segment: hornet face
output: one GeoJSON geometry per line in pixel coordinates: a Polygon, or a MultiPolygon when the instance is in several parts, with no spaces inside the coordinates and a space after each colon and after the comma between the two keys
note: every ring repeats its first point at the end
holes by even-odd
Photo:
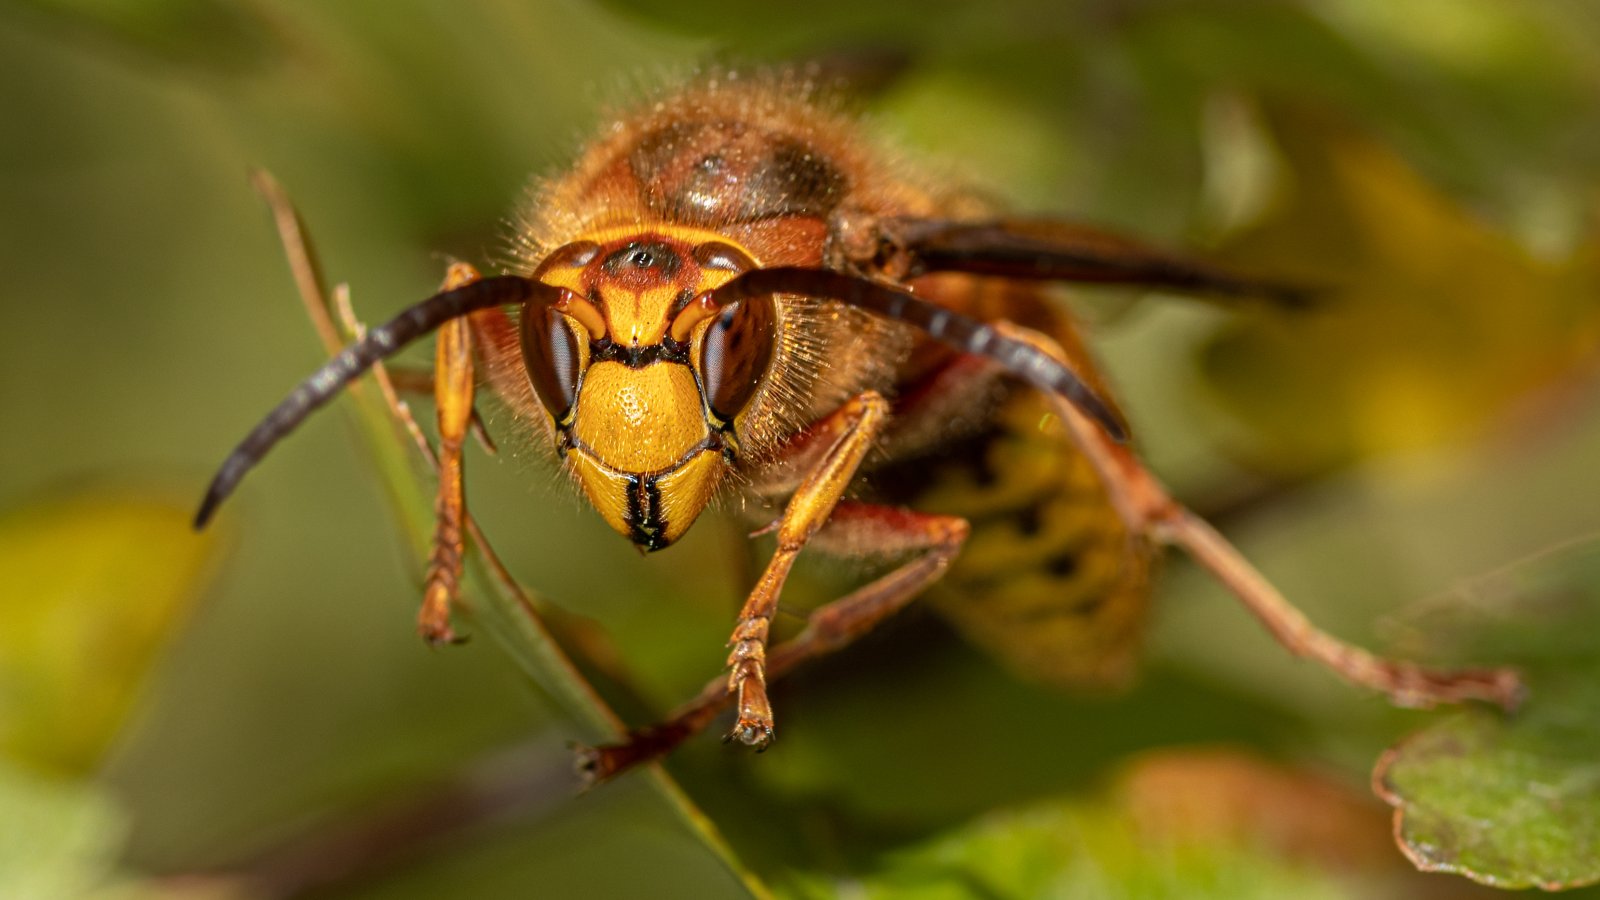
{"type": "Polygon", "coordinates": [[[705,508],[738,454],[734,423],[756,394],[773,356],[776,316],[770,299],[747,301],[719,310],[697,300],[757,264],[750,254],[718,234],[677,226],[602,231],[559,248],[539,266],[535,279],[571,292],[561,309],[526,306],[521,323],[521,351],[534,389],[555,425],[559,452],[594,507],[610,525],[644,551],[660,550],[678,539],[705,508]]]}

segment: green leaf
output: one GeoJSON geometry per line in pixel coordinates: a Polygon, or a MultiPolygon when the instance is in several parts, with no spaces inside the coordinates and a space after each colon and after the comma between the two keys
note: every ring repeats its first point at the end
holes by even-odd
{"type": "Polygon", "coordinates": [[[1454,872],[1497,887],[1560,889],[1600,882],[1600,763],[1595,754],[1600,734],[1594,725],[1600,706],[1558,694],[1544,696],[1524,717],[1510,724],[1489,713],[1460,714],[1405,740],[1379,763],[1376,785],[1380,793],[1398,808],[1400,846],[1421,870],[1454,872]]]}
{"type": "MultiPolygon", "coordinates": [[[[1128,766],[1113,788],[1097,797],[1059,797],[993,813],[889,855],[877,869],[851,885],[860,896],[882,900],[905,898],[1015,897],[1107,898],[1321,898],[1371,896],[1374,886],[1397,887],[1418,876],[1403,869],[1381,841],[1381,812],[1348,786],[1229,750],[1183,749],[1146,755],[1128,766]]],[[[841,885],[814,875],[800,875],[785,886],[794,896],[834,897],[841,885]]]]}
{"type": "MultiPolygon", "coordinates": [[[[1399,845],[1420,869],[1457,873],[1496,887],[1560,889],[1600,882],[1600,689],[1600,665],[1591,644],[1600,622],[1600,545],[1590,542],[1497,575],[1475,588],[1466,608],[1497,614],[1497,620],[1478,622],[1478,644],[1502,646],[1507,654],[1520,652],[1533,694],[1523,710],[1510,719],[1477,710],[1455,714],[1397,744],[1380,761],[1373,777],[1376,790],[1395,807],[1399,845]]],[[[1470,627],[1460,621],[1460,603],[1453,614],[1443,607],[1426,615],[1416,626],[1449,639],[1470,627]]]]}
{"type": "Polygon", "coordinates": [[[6,896],[42,900],[79,898],[108,879],[127,826],[123,816],[111,799],[91,785],[47,777],[12,767],[0,759],[0,808],[6,811],[0,818],[0,883],[6,896]]]}
{"type": "Polygon", "coordinates": [[[217,878],[193,877],[180,882],[137,878],[117,867],[130,826],[130,815],[110,790],[93,782],[47,776],[0,761],[0,842],[0,891],[5,897],[32,900],[242,900],[251,895],[245,886],[217,878]]]}
{"type": "MultiPolygon", "coordinates": [[[[1142,898],[1148,900],[1163,898],[1331,898],[1348,896],[1314,873],[1241,848],[1219,849],[1149,844],[1116,811],[1063,802],[990,816],[954,833],[896,855],[884,869],[865,880],[857,896],[882,900],[974,897],[1142,898]]],[[[840,886],[815,877],[801,879],[788,887],[793,896],[834,897],[840,886]]]]}
{"type": "Polygon", "coordinates": [[[196,536],[190,527],[188,505],[153,493],[109,488],[31,504],[0,518],[0,571],[6,572],[7,586],[0,598],[0,754],[54,772],[83,773],[96,765],[128,715],[156,659],[179,624],[208,572],[218,538],[213,534],[196,536]]]}

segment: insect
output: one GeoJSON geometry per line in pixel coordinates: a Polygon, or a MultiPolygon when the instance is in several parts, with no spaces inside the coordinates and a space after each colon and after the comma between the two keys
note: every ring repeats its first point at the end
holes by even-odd
{"type": "Polygon", "coordinates": [[[453,641],[450,612],[462,566],[465,501],[461,456],[480,380],[552,449],[575,486],[614,530],[645,552],[670,547],[719,493],[737,493],[768,515],[777,546],[743,603],[731,634],[726,674],[666,721],[588,753],[592,775],[602,779],[665,752],[734,705],[730,739],[763,750],[776,735],[767,679],[855,639],[943,578],[957,601],[941,606],[964,632],[1034,675],[1065,681],[1116,677],[1132,658],[1159,546],[1178,544],[1233,591],[1288,649],[1407,706],[1480,699],[1511,707],[1522,692],[1516,673],[1501,669],[1437,671],[1374,656],[1315,629],[1211,528],[1171,498],[1133,453],[1125,425],[1069,317],[1046,292],[1048,281],[1123,283],[1295,303],[1298,293],[1063,221],[1008,219],[966,193],[921,181],[881,159],[803,72],[710,75],[609,128],[565,175],[543,184],[513,233],[517,270],[489,278],[456,263],[439,292],[354,342],[302,383],[235,448],[210,485],[195,521],[202,527],[247,471],[281,438],[370,367],[437,328],[435,376],[440,458],[436,529],[418,626],[429,643],[453,641]],[[806,551],[890,559],[887,573],[813,612],[797,637],[769,648],[772,621],[794,560],[806,551]]]}

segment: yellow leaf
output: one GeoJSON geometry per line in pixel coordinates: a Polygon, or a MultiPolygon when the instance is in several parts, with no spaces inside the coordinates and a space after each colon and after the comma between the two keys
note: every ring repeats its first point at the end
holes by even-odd
{"type": "Polygon", "coordinates": [[[6,586],[0,593],[0,754],[49,771],[78,774],[94,767],[126,718],[155,659],[203,581],[217,538],[192,532],[187,508],[159,496],[125,491],[98,491],[25,506],[0,518],[0,570],[6,586]]]}
{"type": "Polygon", "coordinates": [[[1600,341],[1600,258],[1586,248],[1559,260],[1541,259],[1508,233],[1480,220],[1375,139],[1324,119],[1302,115],[1276,117],[1274,130],[1283,163],[1276,201],[1255,225],[1229,243],[1228,253],[1242,267],[1284,273],[1298,281],[1331,288],[1320,311],[1231,323],[1206,347],[1202,362],[1208,384],[1230,409],[1261,437],[1263,463],[1293,472],[1473,436],[1513,403],[1592,364],[1600,341]]]}

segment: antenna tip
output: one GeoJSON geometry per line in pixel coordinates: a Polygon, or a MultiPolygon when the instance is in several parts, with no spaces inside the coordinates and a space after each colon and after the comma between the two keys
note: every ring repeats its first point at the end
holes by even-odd
{"type": "Polygon", "coordinates": [[[197,511],[192,522],[192,527],[195,532],[203,531],[215,512],[220,499],[208,492],[197,511]]]}

